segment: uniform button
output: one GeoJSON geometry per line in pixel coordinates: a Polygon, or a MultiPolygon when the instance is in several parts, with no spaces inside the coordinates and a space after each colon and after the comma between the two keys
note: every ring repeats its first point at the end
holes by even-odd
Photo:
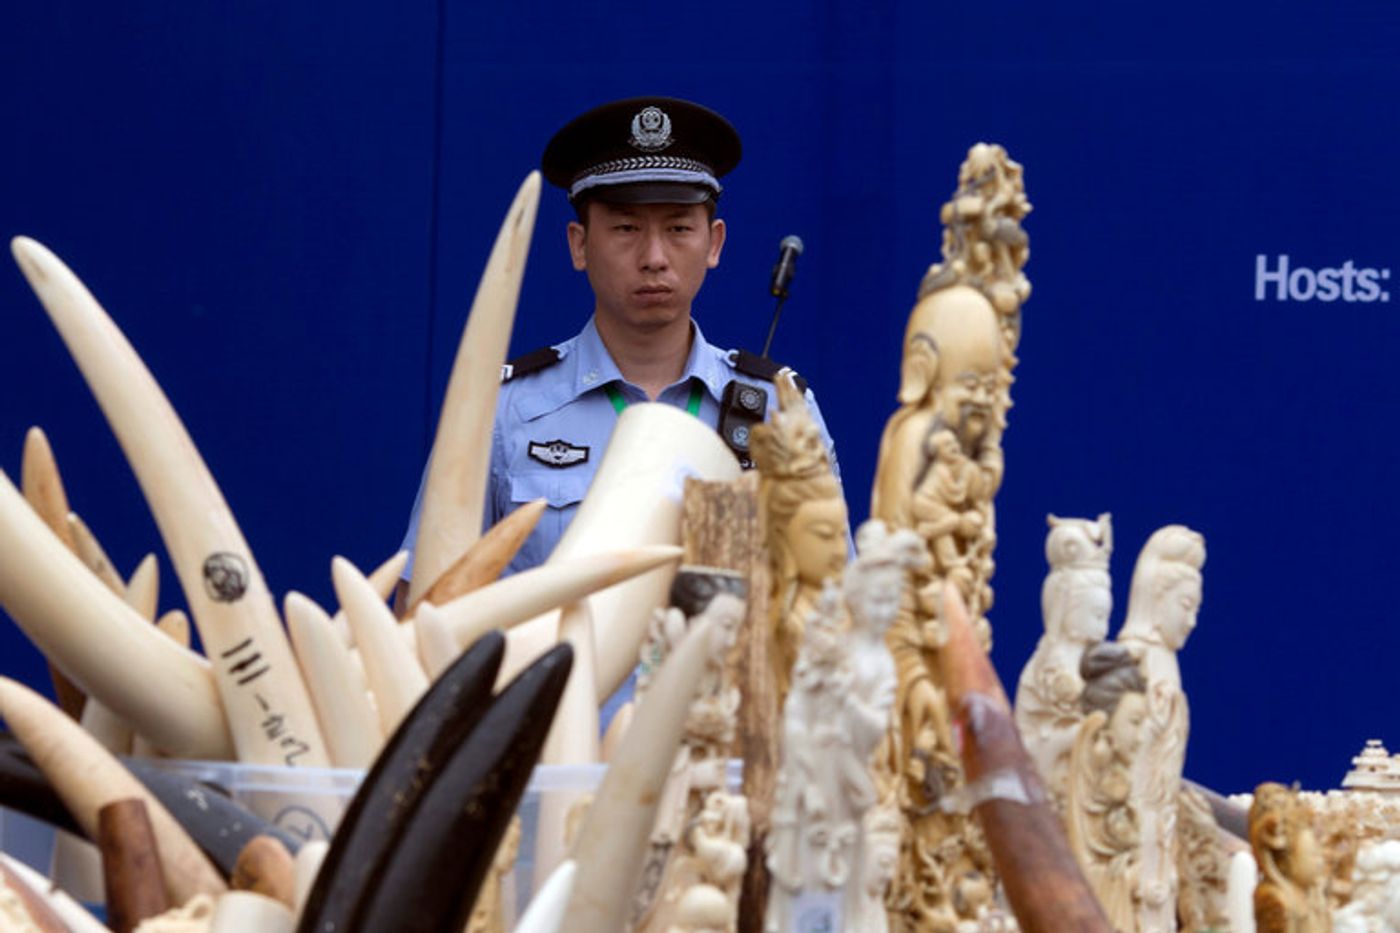
{"type": "Polygon", "coordinates": [[[597,382],[599,378],[599,374],[597,370],[592,370],[586,374],[584,378],[585,383],[590,385],[597,382]]]}

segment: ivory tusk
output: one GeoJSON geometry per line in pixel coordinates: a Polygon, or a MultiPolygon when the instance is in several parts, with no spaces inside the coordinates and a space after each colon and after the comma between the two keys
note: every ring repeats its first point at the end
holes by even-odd
{"type": "Polygon", "coordinates": [[[421,504],[413,570],[406,604],[414,606],[446,570],[479,538],[501,368],[505,361],[539,200],[541,183],[539,172],[531,172],[521,185],[501,227],[481,279],[456,355],[441,411],[421,504]]]}
{"type": "MultiPolygon", "coordinates": [[[[71,552],[76,548],[67,524],[68,501],[53,452],[44,432],[37,426],[31,428],[27,433],[24,445],[21,470],[21,487],[24,497],[44,522],[60,539],[71,552]]],[[[85,698],[81,690],[56,666],[50,660],[48,667],[60,707],[74,719],[80,719],[85,705],[85,698]]]]}
{"type": "Polygon", "coordinates": [[[563,928],[578,869],[576,861],[568,860],[558,866],[542,887],[538,888],[527,909],[514,929],[514,933],[559,933],[563,928]]]}
{"type": "Polygon", "coordinates": [[[155,623],[157,630],[181,647],[189,649],[190,644],[190,625],[188,617],[182,610],[174,609],[162,615],[155,623]]]}
{"type": "Polygon", "coordinates": [[[119,596],[125,597],[126,587],[101,545],[84,521],[76,513],[70,512],[67,517],[67,526],[74,542],[75,552],[83,563],[110,589],[119,596]]]}
{"type": "Polygon", "coordinates": [[[109,929],[104,925],[61,888],[55,886],[29,866],[6,854],[0,852],[0,862],[43,898],[71,933],[110,933],[109,929]]]}
{"type": "Polygon", "coordinates": [[[54,254],[34,240],[18,236],[11,242],[14,257],[72,354],[130,462],[166,544],[209,658],[215,662],[214,675],[241,761],[323,767],[328,761],[311,704],[264,580],[224,498],[176,412],[128,341],[77,277],[54,254]]]}
{"type": "Polygon", "coordinates": [[[610,933],[624,928],[660,800],[682,736],[685,721],[707,665],[723,635],[714,618],[694,622],[688,634],[665,661],[639,707],[614,761],[610,764],[575,843],[571,857],[579,863],[578,875],[568,909],[570,933],[610,933]]]}
{"type": "MultiPolygon", "coordinates": [[[[422,599],[434,605],[441,605],[497,580],[536,527],[547,506],[547,499],[537,499],[520,506],[487,531],[485,535],[468,549],[432,586],[422,599]]],[[[415,607],[410,607],[409,615],[413,614],[415,607]]]]}
{"type": "Polygon", "coordinates": [[[84,567],[37,517],[0,470],[0,600],[3,607],[41,651],[127,723],[171,753],[193,758],[216,759],[229,757],[233,747],[208,662],[161,635],[84,567]]]}
{"type": "Polygon", "coordinates": [[[429,679],[435,679],[453,663],[462,650],[452,630],[445,620],[441,611],[431,601],[425,600],[420,603],[410,625],[403,626],[415,632],[418,657],[429,679]]]}
{"type": "Polygon", "coordinates": [[[349,652],[320,606],[301,594],[293,592],[287,595],[284,606],[294,648],[336,767],[366,768],[372,763],[383,743],[384,734],[375,711],[371,705],[364,680],[350,660],[349,652]]]}
{"type": "Polygon", "coordinates": [[[314,840],[304,844],[295,856],[294,865],[295,871],[294,912],[299,919],[302,914],[310,893],[329,848],[329,842],[325,840],[314,840]]]}
{"type": "MultiPolygon", "coordinates": [[[[684,551],[675,545],[655,545],[601,553],[580,555],[573,559],[556,561],[513,575],[439,607],[445,624],[453,631],[459,645],[469,644],[487,630],[509,628],[523,622],[533,626],[539,624],[539,615],[544,612],[552,626],[557,618],[557,607],[582,599],[597,591],[664,566],[678,564],[684,551]]],[[[592,605],[593,616],[598,619],[598,606],[592,605]]],[[[557,641],[557,626],[550,629],[557,641]]]]}
{"type": "MultiPolygon", "coordinates": [[[[89,697],[80,718],[83,728],[110,752],[116,755],[125,755],[133,752],[133,729],[96,697],[89,697]]],[[[154,555],[147,555],[133,574],[131,580],[121,592],[125,602],[146,619],[154,618],[157,568],[154,555]]]]}
{"type": "Polygon", "coordinates": [[[427,689],[429,681],[415,655],[405,644],[399,633],[399,624],[386,604],[369,583],[350,562],[337,556],[331,565],[334,587],[344,609],[356,642],[378,713],[382,734],[391,734],[427,689]]]}
{"type": "MultiPolygon", "coordinates": [[[[408,551],[400,551],[372,571],[368,578],[371,585],[383,600],[388,600],[393,594],[400,580],[408,559],[408,551]]],[[[336,632],[342,639],[346,647],[354,647],[354,639],[342,608],[331,619],[336,632]]]]}
{"type": "Polygon", "coordinates": [[[293,855],[273,836],[259,835],[250,840],[240,853],[229,881],[230,889],[250,891],[278,900],[290,909],[295,905],[295,872],[293,855]]]}
{"type": "Polygon", "coordinates": [[[212,864],[159,801],[115,759],[77,725],[32,690],[8,678],[0,677],[0,712],[34,762],[44,774],[89,838],[98,837],[98,812],[103,805],[122,798],[139,798],[146,806],[161,855],[163,876],[168,894],[176,904],[201,893],[220,893],[226,887],[212,864]]]}
{"type": "MultiPolygon", "coordinates": [[[[643,545],[677,544],[680,540],[681,503],[686,478],[729,481],[740,477],[738,462],[713,429],[684,412],[664,404],[646,403],[629,405],[619,417],[611,439],[584,501],[545,566],[587,555],[643,545]]],[[[595,625],[596,659],[600,703],[613,693],[633,670],[652,610],[667,603],[675,568],[669,567],[608,589],[590,598],[595,625]]],[[[558,616],[549,614],[529,622],[511,634],[505,671],[509,675],[556,641],[558,616]]]]}
{"type": "MultiPolygon", "coordinates": [[[[541,757],[541,764],[552,765],[590,764],[599,761],[599,710],[596,698],[592,621],[586,600],[566,606],[561,612],[560,641],[570,644],[574,652],[574,664],[541,757]]],[[[568,814],[576,802],[588,794],[556,791],[541,794],[535,832],[534,887],[541,887],[567,854],[566,834],[568,814]]]]}
{"type": "Polygon", "coordinates": [[[391,737],[361,784],[341,820],[302,911],[300,926],[303,931],[348,930],[373,884],[380,878],[384,864],[391,858],[399,837],[426,789],[425,775],[436,774],[456,748],[469,736],[490,704],[492,687],[504,652],[504,636],[490,632],[464,653],[433,685],[426,696],[391,737]]]}
{"type": "Polygon", "coordinates": [[[152,622],[156,619],[159,591],[159,567],[154,554],[147,554],[135,570],[126,585],[125,600],[142,618],[152,622]]]}
{"type": "MultiPolygon", "coordinates": [[[[154,554],[148,554],[134,571],[125,588],[124,600],[146,620],[154,620],[158,607],[158,567],[154,554]]],[[[118,747],[103,741],[104,747],[116,754],[131,754],[143,757],[156,757],[157,751],[149,741],[140,736],[132,736],[128,727],[125,747],[118,747]]],[[[95,706],[101,707],[100,701],[90,699],[82,720],[85,728],[96,736],[97,732],[89,726],[88,710],[95,706]]],[[[96,713],[95,720],[98,724],[112,714],[103,708],[96,713]]],[[[188,639],[180,646],[188,648],[188,639]]]]}
{"type": "Polygon", "coordinates": [[[603,762],[611,762],[614,758],[624,739],[633,719],[636,708],[635,702],[629,700],[617,709],[602,738],[600,755],[603,762]]]}
{"type": "Polygon", "coordinates": [[[0,862],[0,895],[9,895],[0,898],[0,902],[6,909],[0,916],[0,922],[7,933],[12,930],[39,933],[65,933],[66,926],[41,893],[42,888],[35,889],[21,877],[11,872],[5,862],[0,862]]]}
{"type": "Polygon", "coordinates": [[[279,901],[251,891],[229,891],[218,899],[209,928],[210,933],[247,933],[254,930],[260,933],[292,933],[297,922],[290,909],[279,901]]]}
{"type": "Polygon", "coordinates": [[[66,494],[51,446],[44,431],[36,425],[27,432],[23,450],[21,470],[21,488],[26,499],[49,528],[72,550],[76,547],[67,526],[67,517],[70,511],[66,494]]]}

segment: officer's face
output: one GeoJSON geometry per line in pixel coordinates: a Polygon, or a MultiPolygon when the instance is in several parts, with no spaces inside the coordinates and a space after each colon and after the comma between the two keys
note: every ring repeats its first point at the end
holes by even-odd
{"type": "Polygon", "coordinates": [[[704,205],[656,204],[614,205],[594,202],[588,205],[588,227],[576,222],[569,224],[568,237],[574,268],[586,272],[595,295],[597,313],[605,322],[641,331],[661,328],[687,316],[708,270],[717,266],[726,234],[723,220],[710,220],[704,205]]]}

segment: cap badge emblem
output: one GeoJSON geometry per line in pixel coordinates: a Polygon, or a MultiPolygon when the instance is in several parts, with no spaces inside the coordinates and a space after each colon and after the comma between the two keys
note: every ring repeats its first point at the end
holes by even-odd
{"type": "Polygon", "coordinates": [[[645,152],[654,152],[665,148],[671,144],[671,120],[665,112],[654,106],[648,106],[635,115],[631,124],[631,144],[636,148],[645,152]]]}

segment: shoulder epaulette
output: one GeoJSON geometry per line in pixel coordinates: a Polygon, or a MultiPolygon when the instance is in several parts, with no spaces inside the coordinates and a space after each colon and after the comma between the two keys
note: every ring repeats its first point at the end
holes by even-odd
{"type": "Polygon", "coordinates": [[[515,378],[542,370],[554,365],[562,359],[562,355],[554,347],[550,346],[529,352],[508,362],[502,366],[501,375],[501,382],[508,382],[515,378]]]}
{"type": "MultiPolygon", "coordinates": [[[[732,363],[735,370],[750,377],[766,381],[773,382],[779,372],[786,367],[782,364],[765,357],[761,357],[743,349],[739,349],[733,352],[732,363]]],[[[806,380],[794,371],[792,373],[794,381],[800,391],[805,392],[808,387],[806,380]]]]}

